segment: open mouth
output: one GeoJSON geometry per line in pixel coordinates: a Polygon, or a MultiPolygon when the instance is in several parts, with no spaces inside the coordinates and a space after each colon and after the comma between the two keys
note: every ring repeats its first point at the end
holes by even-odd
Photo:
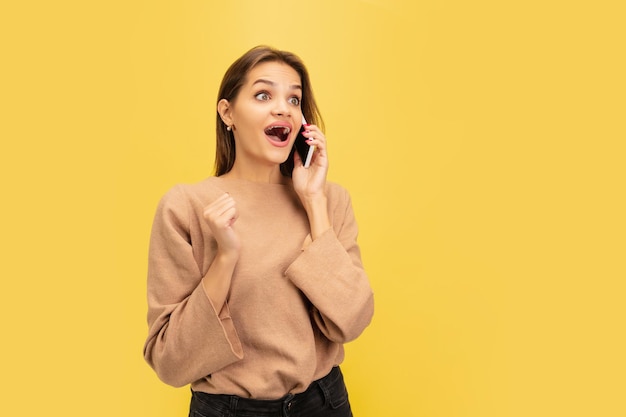
{"type": "Polygon", "coordinates": [[[271,126],[265,129],[265,134],[271,138],[275,141],[280,142],[284,142],[288,140],[291,129],[286,126],[271,126]]]}

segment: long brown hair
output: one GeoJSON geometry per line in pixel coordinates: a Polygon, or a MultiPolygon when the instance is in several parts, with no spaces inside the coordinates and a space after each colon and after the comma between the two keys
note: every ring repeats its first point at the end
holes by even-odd
{"type": "MultiPolygon", "coordinates": [[[[248,73],[259,64],[266,62],[277,62],[284,63],[292,67],[300,76],[302,88],[301,110],[308,123],[318,125],[323,131],[323,121],[313,95],[308,71],[300,58],[291,52],[281,51],[271,47],[261,45],[251,49],[238,59],[229,67],[224,76],[219,90],[217,102],[224,99],[232,103],[236,98],[241,87],[245,84],[248,73]]],[[[235,160],[236,152],[234,138],[232,132],[227,130],[227,127],[217,112],[216,125],[216,147],[215,172],[217,176],[223,175],[231,170],[235,160]]],[[[280,165],[281,173],[286,176],[291,176],[293,169],[293,148],[288,159],[280,165]]]]}

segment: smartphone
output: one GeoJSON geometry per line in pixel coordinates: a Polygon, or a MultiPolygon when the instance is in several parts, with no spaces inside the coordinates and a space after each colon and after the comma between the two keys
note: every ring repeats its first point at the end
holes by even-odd
{"type": "Polygon", "coordinates": [[[296,151],[298,152],[301,159],[305,168],[309,168],[311,161],[315,148],[314,146],[311,146],[306,143],[307,138],[306,138],[301,134],[305,129],[304,125],[308,124],[307,123],[303,115],[302,118],[302,126],[296,138],[294,146],[296,147],[296,151]]]}

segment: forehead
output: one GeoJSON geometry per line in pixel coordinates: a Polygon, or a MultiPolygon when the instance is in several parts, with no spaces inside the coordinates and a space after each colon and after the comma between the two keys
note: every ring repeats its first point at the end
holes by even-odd
{"type": "Polygon", "coordinates": [[[256,66],[249,71],[246,84],[250,85],[261,79],[282,84],[287,84],[290,86],[301,86],[301,80],[297,71],[289,65],[282,62],[265,62],[256,66]]]}

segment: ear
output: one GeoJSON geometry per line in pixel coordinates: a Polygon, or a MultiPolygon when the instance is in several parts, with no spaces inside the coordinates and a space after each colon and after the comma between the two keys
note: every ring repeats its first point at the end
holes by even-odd
{"type": "Polygon", "coordinates": [[[232,119],[232,106],[229,101],[225,99],[221,99],[218,103],[217,108],[218,113],[224,123],[228,126],[232,126],[234,123],[232,119]]]}

